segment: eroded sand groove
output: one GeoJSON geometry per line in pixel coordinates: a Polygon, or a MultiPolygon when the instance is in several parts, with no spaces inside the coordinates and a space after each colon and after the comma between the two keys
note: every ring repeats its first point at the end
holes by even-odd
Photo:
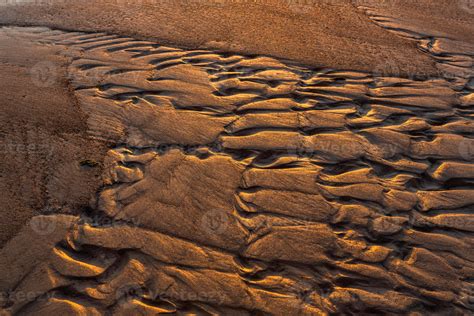
{"type": "Polygon", "coordinates": [[[474,280],[473,224],[474,130],[470,78],[465,78],[464,86],[443,79],[417,80],[376,76],[360,72],[311,69],[267,57],[253,57],[178,49],[113,35],[12,28],[3,31],[51,45],[64,45],[64,53],[72,57],[68,75],[82,109],[89,114],[90,136],[115,144],[106,160],[105,184],[88,214],[78,217],[60,215],[41,217],[42,222],[54,224],[54,230],[46,236],[27,229],[3,249],[0,265],[12,265],[10,274],[2,278],[0,291],[12,293],[36,293],[33,299],[11,294],[3,307],[8,314],[65,312],[88,315],[102,314],[161,313],[311,315],[360,312],[387,313],[421,312],[466,314],[473,310],[474,280]],[[90,223],[91,216],[102,220],[90,223]]]}

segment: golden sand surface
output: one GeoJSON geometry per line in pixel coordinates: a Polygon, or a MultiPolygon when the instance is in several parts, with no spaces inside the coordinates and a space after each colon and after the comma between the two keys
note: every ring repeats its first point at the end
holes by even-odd
{"type": "Polygon", "coordinates": [[[0,159],[0,315],[368,315],[468,315],[474,313],[474,92],[472,23],[474,4],[469,1],[237,1],[59,1],[0,5],[0,159]]]}

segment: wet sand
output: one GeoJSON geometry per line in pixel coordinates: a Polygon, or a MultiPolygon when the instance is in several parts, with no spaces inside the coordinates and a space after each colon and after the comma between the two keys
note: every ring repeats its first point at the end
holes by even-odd
{"type": "MultiPolygon", "coordinates": [[[[50,1],[43,5],[22,5],[10,7],[0,14],[2,24],[39,25],[68,30],[101,31],[159,41],[162,44],[174,45],[193,49],[206,48],[239,53],[271,55],[279,58],[295,60],[312,66],[369,71],[389,62],[395,63],[404,75],[413,69],[425,73],[434,73],[432,60],[417,52],[416,45],[387,32],[370,22],[363,13],[356,9],[352,0],[294,1],[263,0],[251,1],[208,1],[194,0],[174,1],[166,0],[124,1],[107,0],[94,2],[94,5],[88,5],[91,1],[79,0],[65,4],[64,1],[50,1]]],[[[468,15],[460,16],[466,19],[464,23],[469,24],[468,15]]]]}
{"type": "Polygon", "coordinates": [[[1,8],[2,24],[31,24],[61,28],[7,26],[0,30],[0,69],[2,73],[2,144],[4,149],[2,171],[3,239],[8,241],[0,251],[0,311],[8,315],[70,314],[75,315],[131,314],[224,315],[431,314],[467,315],[474,311],[474,225],[472,212],[474,205],[473,45],[468,22],[474,11],[448,1],[411,3],[403,1],[354,3],[349,1],[320,4],[290,15],[273,2],[235,3],[216,8],[193,2],[198,11],[167,2],[158,8],[128,6],[124,16],[116,14],[126,6],[108,3],[80,10],[74,19],[59,19],[81,3],[54,6],[44,15],[45,6],[1,8]],[[305,35],[330,44],[315,52],[306,41],[293,51],[279,26],[289,21],[287,39],[305,35]],[[272,38],[259,39],[249,30],[272,14],[272,38]],[[241,34],[230,41],[238,46],[218,47],[207,43],[214,38],[228,43],[243,13],[248,13],[250,23],[240,23],[241,34]],[[226,11],[226,20],[203,14],[214,10],[226,11]],[[387,50],[395,57],[381,64],[374,62],[387,50]],[[297,26],[300,20],[310,25],[317,15],[319,19],[309,29],[297,26]],[[148,21],[167,12],[164,22],[148,21]],[[231,31],[223,32],[216,26],[225,24],[231,31]],[[262,5],[266,11],[246,11],[262,5]],[[357,48],[344,49],[359,41],[357,48]]]}
{"type": "Polygon", "coordinates": [[[90,199],[100,185],[100,167],[88,168],[81,165],[81,161],[92,160],[101,162],[107,147],[87,138],[86,114],[81,110],[67,80],[67,67],[70,58],[58,56],[59,50],[54,47],[36,44],[29,38],[22,39],[2,31],[0,37],[0,69],[1,129],[0,172],[3,178],[0,183],[2,212],[0,212],[0,246],[13,237],[32,216],[54,212],[78,214],[82,208],[87,207],[90,199]]]}

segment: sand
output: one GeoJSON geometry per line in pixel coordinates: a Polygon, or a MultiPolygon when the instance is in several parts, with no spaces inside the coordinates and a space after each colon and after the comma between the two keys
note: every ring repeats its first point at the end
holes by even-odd
{"type": "Polygon", "coordinates": [[[2,110],[2,187],[3,247],[0,251],[0,311],[8,315],[104,315],[154,315],[158,314],[203,315],[451,314],[464,315],[474,312],[474,225],[472,212],[474,204],[473,44],[469,28],[470,7],[439,1],[436,11],[432,2],[333,2],[309,6],[309,10],[283,11],[283,3],[235,3],[214,8],[194,2],[183,8],[178,1],[153,9],[120,3],[81,7],[74,19],[61,19],[82,3],[55,4],[44,15],[45,6],[0,8],[0,21],[5,24],[34,24],[42,27],[5,27],[0,29],[0,58],[2,110]],[[309,44],[300,42],[293,52],[279,26],[289,19],[293,22],[287,29],[295,40],[304,33],[329,44],[315,53],[309,44]],[[258,39],[248,30],[259,25],[267,14],[273,15],[272,38],[258,39]],[[240,25],[241,34],[225,49],[206,43],[213,38],[227,42],[239,24],[235,21],[246,12],[251,22],[240,25]],[[396,57],[380,65],[374,61],[385,51],[396,57]],[[226,19],[203,15],[214,10],[226,11],[226,19]],[[320,17],[311,28],[300,28],[297,21],[310,21],[320,17]],[[164,14],[168,19],[153,23],[146,19],[164,14]],[[364,43],[356,49],[344,50],[355,42],[364,43]],[[265,7],[266,11],[247,11],[254,6],[265,7]],[[217,26],[223,24],[233,31],[221,32],[217,26]],[[325,24],[332,33],[322,31],[325,24]],[[204,44],[192,40],[205,38],[204,44]],[[126,20],[128,13],[137,19],[126,20]]]}
{"type": "Polygon", "coordinates": [[[88,205],[90,198],[100,186],[100,167],[88,168],[80,163],[87,160],[100,162],[106,151],[105,145],[88,139],[86,133],[87,127],[86,116],[80,109],[67,81],[67,66],[70,60],[64,57],[58,56],[59,49],[33,43],[29,38],[21,39],[2,30],[0,37],[0,70],[1,74],[0,87],[1,156],[0,172],[2,176],[0,201],[3,208],[0,214],[0,246],[15,235],[31,216],[54,212],[79,213],[80,209],[88,205]]]}
{"type": "MultiPolygon", "coordinates": [[[[349,0],[297,1],[265,0],[210,1],[200,0],[163,0],[119,1],[115,0],[95,1],[84,0],[74,1],[47,1],[42,5],[25,5],[11,6],[0,13],[0,24],[41,25],[65,30],[102,31],[123,35],[155,40],[161,43],[194,49],[207,48],[240,53],[269,55],[302,62],[308,65],[368,71],[387,63],[392,62],[398,65],[403,73],[407,73],[416,67],[420,72],[434,73],[432,60],[422,54],[418,54],[415,45],[383,30],[369,21],[363,13],[355,9],[354,2],[349,0]]],[[[465,15],[465,23],[469,24],[469,16],[465,15]]]]}

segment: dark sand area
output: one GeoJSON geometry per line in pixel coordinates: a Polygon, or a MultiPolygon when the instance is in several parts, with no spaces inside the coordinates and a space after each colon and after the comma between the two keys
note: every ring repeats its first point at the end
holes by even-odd
{"type": "Polygon", "coordinates": [[[58,48],[34,44],[26,38],[22,39],[2,32],[0,36],[0,70],[2,74],[0,82],[1,114],[0,112],[1,162],[0,169],[1,179],[0,183],[2,212],[0,212],[0,245],[15,235],[31,216],[53,212],[76,213],[89,204],[89,200],[99,186],[100,168],[81,167],[81,162],[88,160],[102,161],[102,157],[105,153],[104,145],[87,139],[86,114],[81,111],[68,83],[66,74],[67,58],[58,56],[58,48]]]}

